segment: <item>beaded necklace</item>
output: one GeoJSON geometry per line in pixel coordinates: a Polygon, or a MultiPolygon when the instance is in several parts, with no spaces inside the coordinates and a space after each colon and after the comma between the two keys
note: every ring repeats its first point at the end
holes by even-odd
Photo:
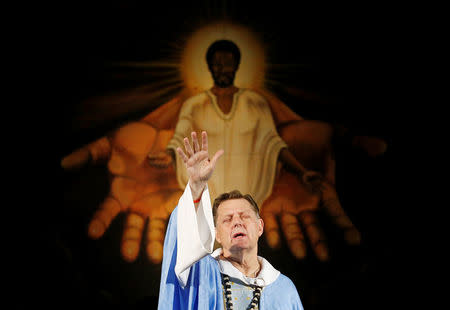
{"type": "MultiPolygon", "coordinates": [[[[222,274],[221,273],[222,279],[222,283],[224,288],[226,303],[226,309],[229,310],[233,310],[233,306],[231,294],[231,285],[230,280],[228,275],[222,274]]],[[[250,306],[247,310],[252,310],[256,309],[256,306],[259,305],[259,300],[261,295],[262,287],[256,286],[254,289],[253,293],[253,297],[251,301],[250,306]]]]}

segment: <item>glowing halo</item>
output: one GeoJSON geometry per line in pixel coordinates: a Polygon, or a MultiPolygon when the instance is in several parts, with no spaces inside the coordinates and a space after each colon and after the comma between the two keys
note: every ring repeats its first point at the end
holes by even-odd
{"type": "Polygon", "coordinates": [[[241,52],[241,63],[236,74],[235,85],[241,88],[262,88],[264,82],[265,68],[265,51],[262,44],[257,38],[255,34],[245,27],[227,22],[221,22],[205,26],[196,31],[188,38],[182,55],[181,64],[181,75],[186,87],[191,91],[197,93],[213,87],[213,81],[206,62],[206,53],[208,48],[214,41],[224,39],[233,41],[239,48],[241,52]]]}

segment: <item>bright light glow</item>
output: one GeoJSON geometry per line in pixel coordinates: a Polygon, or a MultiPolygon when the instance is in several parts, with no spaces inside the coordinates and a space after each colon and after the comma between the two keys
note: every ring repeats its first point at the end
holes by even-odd
{"type": "Polygon", "coordinates": [[[245,27],[226,22],[221,22],[206,26],[194,32],[187,41],[185,49],[183,52],[181,62],[181,74],[186,87],[194,93],[200,92],[208,89],[213,86],[213,81],[206,62],[206,53],[209,46],[216,40],[226,39],[234,42],[239,48],[241,52],[241,64],[236,74],[235,85],[240,88],[261,88],[264,82],[265,66],[265,51],[255,34],[245,27]]]}

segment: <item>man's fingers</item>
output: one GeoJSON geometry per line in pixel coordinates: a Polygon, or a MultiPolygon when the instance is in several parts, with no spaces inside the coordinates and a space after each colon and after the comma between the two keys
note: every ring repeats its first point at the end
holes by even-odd
{"type": "Polygon", "coordinates": [[[214,168],[217,161],[224,153],[224,150],[222,149],[218,151],[217,151],[213,157],[210,161],[212,167],[214,168]]]}
{"type": "Polygon", "coordinates": [[[99,208],[94,215],[89,225],[88,230],[88,236],[93,239],[97,239],[101,237],[109,226],[111,222],[117,215],[121,209],[120,204],[117,200],[110,196],[108,196],[102,203],[99,208]]]}
{"type": "Polygon", "coordinates": [[[264,223],[264,229],[267,242],[270,247],[275,249],[280,247],[281,242],[280,241],[279,226],[276,218],[274,214],[266,212],[262,214],[262,216],[264,223]]]}
{"type": "Polygon", "coordinates": [[[189,157],[193,156],[194,153],[192,148],[189,142],[189,140],[186,136],[183,141],[184,141],[184,144],[186,152],[187,153],[189,157]]]}
{"type": "Polygon", "coordinates": [[[333,186],[325,183],[323,187],[322,194],[322,205],[333,221],[338,227],[344,231],[344,236],[347,243],[352,245],[356,245],[360,244],[361,240],[361,236],[359,232],[353,224],[348,216],[347,216],[340,203],[336,192],[333,186]]]}
{"type": "Polygon", "coordinates": [[[306,233],[310,241],[313,250],[317,258],[322,261],[326,261],[329,259],[328,248],[325,236],[322,230],[318,224],[317,219],[313,212],[309,211],[305,211],[299,215],[302,226],[306,233]]]}
{"type": "Polygon", "coordinates": [[[188,157],[186,155],[180,147],[178,147],[177,150],[177,152],[185,164],[188,160],[188,157]]]}
{"type": "Polygon", "coordinates": [[[306,246],[303,233],[302,232],[296,216],[288,213],[284,213],[280,218],[282,228],[287,242],[292,254],[297,258],[300,259],[304,258],[306,255],[306,246]]]}
{"type": "Polygon", "coordinates": [[[198,141],[196,132],[192,132],[191,134],[192,140],[192,144],[194,151],[194,153],[197,152],[201,151],[200,150],[199,142],[198,141]]]}
{"type": "Polygon", "coordinates": [[[139,253],[140,245],[142,237],[143,230],[145,222],[144,217],[135,213],[130,213],[127,217],[124,230],[121,247],[121,252],[123,259],[129,262],[133,262],[137,257],[139,253]]]}
{"type": "Polygon", "coordinates": [[[147,243],[146,247],[147,255],[149,259],[152,263],[157,264],[162,261],[163,253],[163,247],[165,232],[165,220],[159,218],[155,218],[149,220],[147,231],[147,243]]]}
{"type": "Polygon", "coordinates": [[[202,133],[202,150],[208,152],[208,139],[207,134],[204,130],[202,133]]]}

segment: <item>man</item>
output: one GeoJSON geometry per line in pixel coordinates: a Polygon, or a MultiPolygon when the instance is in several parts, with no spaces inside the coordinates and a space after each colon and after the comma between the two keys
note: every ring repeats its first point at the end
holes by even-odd
{"type": "MultiPolygon", "coordinates": [[[[318,173],[306,170],[296,159],[288,149],[286,144],[279,136],[276,129],[268,102],[256,92],[246,89],[240,89],[233,85],[240,61],[240,50],[233,42],[226,40],[221,40],[213,43],[208,49],[206,56],[208,66],[214,81],[214,86],[209,90],[188,99],[181,108],[174,135],[167,147],[174,157],[177,148],[183,146],[183,138],[187,136],[193,131],[206,130],[210,138],[210,150],[222,149],[226,151],[224,159],[216,168],[217,174],[212,177],[209,183],[209,188],[214,198],[221,192],[228,192],[237,187],[243,192],[250,193],[260,206],[270,194],[274,183],[278,158],[290,170],[296,174],[305,184],[315,188],[320,180],[318,173]]],[[[183,165],[182,159],[176,155],[176,171],[178,183],[182,189],[187,185],[188,177],[185,170],[177,168],[183,165]]]]}
{"type": "Polygon", "coordinates": [[[206,132],[202,132],[202,144],[201,149],[196,134],[192,132],[192,147],[187,137],[183,139],[186,153],[180,148],[176,149],[183,162],[189,177],[186,188],[171,216],[165,238],[158,309],[303,309],[298,293],[292,281],[270,265],[268,261],[257,255],[259,238],[263,232],[264,223],[259,217],[257,205],[249,195],[244,196],[236,191],[223,194],[216,199],[212,209],[207,182],[211,179],[217,161],[225,152],[219,149],[210,160],[208,152],[208,138],[206,132]],[[215,238],[222,246],[212,253],[215,238]]]}

